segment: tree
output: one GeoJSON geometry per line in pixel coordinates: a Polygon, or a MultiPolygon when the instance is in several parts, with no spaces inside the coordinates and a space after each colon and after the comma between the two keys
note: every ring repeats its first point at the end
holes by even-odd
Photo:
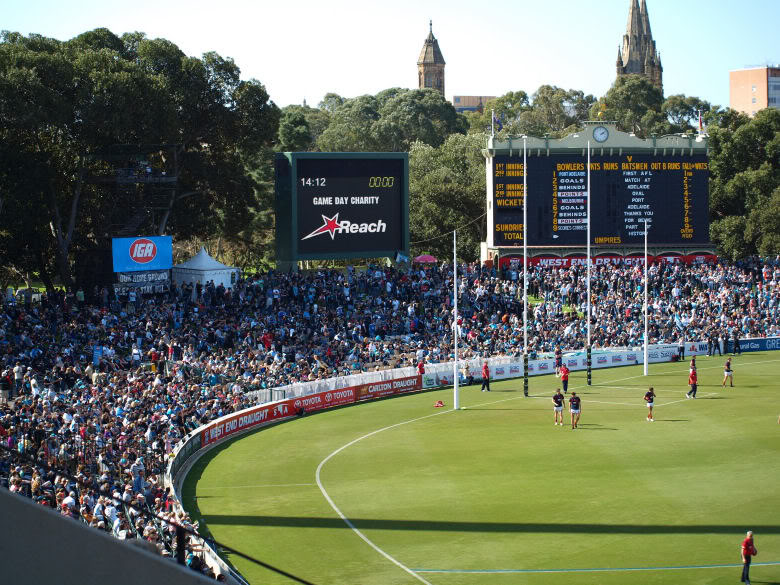
{"type": "Polygon", "coordinates": [[[745,217],[739,216],[728,216],[726,218],[712,222],[710,226],[710,237],[713,242],[718,242],[721,255],[723,255],[732,260],[737,260],[746,256],[750,253],[750,246],[745,237],[747,225],[747,221],[745,217]]]}
{"type": "Polygon", "coordinates": [[[312,134],[308,122],[304,113],[297,106],[293,109],[284,109],[280,120],[279,129],[279,147],[281,151],[303,151],[308,150],[312,142],[312,134]]]}
{"type": "Polygon", "coordinates": [[[591,119],[616,120],[619,129],[626,132],[632,132],[642,138],[647,138],[653,133],[665,133],[665,128],[658,124],[659,119],[653,116],[646,116],[651,111],[660,113],[663,100],[662,92],[643,76],[639,75],[627,75],[618,77],[605,96],[591,107],[591,119]]]}
{"type": "Polygon", "coordinates": [[[672,127],[671,132],[685,132],[689,130],[698,128],[699,114],[704,119],[713,107],[708,102],[693,96],[686,96],[682,94],[677,94],[667,97],[664,101],[661,108],[662,113],[666,116],[672,127]]]}
{"type": "Polygon", "coordinates": [[[771,196],[765,197],[751,212],[746,228],[745,239],[753,243],[758,254],[767,256],[780,254],[780,186],[775,188],[771,196]]]}
{"type": "Polygon", "coordinates": [[[377,151],[407,151],[415,140],[438,147],[451,133],[466,133],[467,122],[440,93],[432,89],[410,90],[399,88],[390,88],[379,93],[375,96],[366,95],[344,100],[337,106],[338,100],[332,97],[326,106],[330,112],[330,123],[317,140],[317,148],[322,151],[352,151],[356,152],[377,151]]]}
{"type": "Polygon", "coordinates": [[[525,91],[511,91],[501,96],[487,102],[481,111],[471,112],[466,114],[470,132],[479,133],[487,133],[491,131],[493,114],[506,129],[508,134],[517,134],[515,126],[522,112],[530,108],[529,97],[525,91]]]}
{"type": "Polygon", "coordinates": [[[491,127],[491,110],[495,113],[496,118],[501,124],[501,136],[518,135],[562,137],[579,129],[583,121],[588,119],[590,109],[596,101],[595,97],[575,89],[568,90],[548,85],[541,85],[530,100],[525,91],[510,92],[487,103],[484,112],[469,114],[469,123],[472,131],[489,131],[491,127]]]}
{"type": "Polygon", "coordinates": [[[374,125],[373,130],[382,151],[407,151],[413,143],[419,141],[435,147],[439,146],[452,134],[466,134],[467,123],[464,117],[456,112],[453,106],[437,91],[433,89],[401,90],[395,89],[391,94],[377,100],[380,105],[380,117],[374,125]]]}
{"type": "Polygon", "coordinates": [[[471,133],[467,135],[451,134],[438,149],[418,141],[410,148],[410,230],[413,254],[429,252],[441,258],[452,257],[452,230],[458,228],[458,255],[461,260],[473,261],[478,259],[479,243],[484,240],[485,210],[485,160],[481,151],[486,144],[487,134],[471,133]]]}
{"type": "Polygon", "coordinates": [[[380,118],[378,102],[374,96],[364,95],[356,98],[348,99],[331,111],[331,122],[317,140],[317,146],[320,151],[345,152],[363,152],[379,150],[379,145],[374,132],[374,123],[380,118]]]}
{"type": "MultiPolygon", "coordinates": [[[[74,253],[106,242],[113,221],[125,221],[135,207],[156,204],[140,189],[119,198],[90,179],[95,175],[112,171],[103,154],[119,144],[175,144],[157,153],[146,151],[155,158],[151,164],[163,164],[179,178],[176,189],[171,189],[155,231],[164,233],[172,228],[180,237],[216,229],[226,233],[237,231],[247,220],[246,209],[255,202],[255,186],[245,170],[244,156],[269,146],[277,137],[279,111],[258,81],[242,81],[236,63],[211,52],[199,59],[187,57],[173,44],[163,39],[148,40],[142,33],[130,33],[120,39],[105,29],[96,29],[64,43],[36,35],[3,34],[0,40],[0,112],[5,122],[0,130],[0,143],[13,145],[22,155],[23,163],[0,175],[0,191],[6,199],[23,197],[34,202],[38,212],[30,220],[47,229],[36,232],[53,244],[60,279],[68,288],[74,285],[71,268],[74,253]],[[32,190],[23,178],[31,172],[41,179],[32,190]]],[[[17,222],[6,222],[3,214],[0,229],[21,238],[17,222]]]]}
{"type": "Polygon", "coordinates": [[[718,115],[719,124],[712,124],[708,129],[710,136],[710,193],[711,239],[726,256],[737,259],[751,253],[775,254],[780,252],[777,239],[778,201],[780,185],[780,111],[773,109],[760,110],[753,119],[729,110],[718,115]]]}

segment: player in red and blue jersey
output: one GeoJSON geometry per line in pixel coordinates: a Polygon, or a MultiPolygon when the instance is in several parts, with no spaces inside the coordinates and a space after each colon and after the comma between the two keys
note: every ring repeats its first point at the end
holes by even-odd
{"type": "Polygon", "coordinates": [[[563,408],[564,396],[561,392],[560,388],[558,388],[552,398],[552,402],[554,406],[554,424],[563,426],[563,416],[562,412],[563,408]]]}
{"type": "Polygon", "coordinates": [[[569,398],[571,418],[572,429],[576,429],[580,419],[581,411],[581,399],[576,394],[576,392],[572,392],[571,398],[569,398]]]}
{"type": "Polygon", "coordinates": [[[648,411],[647,420],[649,422],[654,422],[653,413],[653,408],[655,395],[653,386],[652,388],[651,386],[644,396],[644,399],[648,407],[648,411]]]}

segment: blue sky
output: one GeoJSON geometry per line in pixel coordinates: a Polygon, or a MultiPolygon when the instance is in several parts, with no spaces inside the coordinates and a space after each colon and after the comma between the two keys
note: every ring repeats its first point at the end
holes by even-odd
{"type": "MultiPolygon", "coordinates": [[[[454,95],[497,95],[516,90],[532,91],[546,83],[602,96],[614,81],[616,55],[625,30],[630,0],[504,0],[477,2],[470,0],[396,0],[381,2],[342,0],[318,1],[172,0],[117,2],[102,0],[29,0],[12,2],[4,7],[0,27],[25,34],[36,33],[64,40],[96,27],[107,27],[116,33],[143,31],[150,37],[165,37],[191,56],[212,50],[236,60],[244,78],[256,78],[265,84],[273,100],[281,106],[305,100],[315,106],[326,92],[335,92],[347,97],[376,92],[389,87],[416,87],[416,61],[427,33],[430,18],[446,62],[446,97],[454,95]]],[[[695,95],[721,105],[728,105],[728,70],[780,62],[780,0],[647,0],[652,32],[663,62],[665,94],[695,95]]]]}

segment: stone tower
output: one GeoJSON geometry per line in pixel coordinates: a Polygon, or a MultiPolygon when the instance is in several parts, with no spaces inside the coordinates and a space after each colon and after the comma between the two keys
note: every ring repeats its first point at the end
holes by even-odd
{"type": "Polygon", "coordinates": [[[427,88],[432,88],[438,90],[443,96],[445,91],[444,74],[445,62],[439,47],[438,42],[432,32],[432,20],[429,24],[429,34],[425,40],[422,50],[418,59],[418,86],[420,89],[427,88]]]}
{"type": "Polygon", "coordinates": [[[661,59],[652,36],[646,4],[646,0],[641,0],[641,6],[638,0],[631,0],[626,33],[623,37],[622,47],[618,51],[618,56],[616,66],[618,77],[630,74],[638,74],[644,76],[663,92],[661,59]]]}

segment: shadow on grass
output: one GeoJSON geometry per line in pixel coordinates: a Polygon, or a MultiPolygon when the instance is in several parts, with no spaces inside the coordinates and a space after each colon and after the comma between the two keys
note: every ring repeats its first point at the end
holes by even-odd
{"type": "Polygon", "coordinates": [[[594,431],[597,430],[609,430],[616,431],[620,429],[611,427],[606,427],[602,425],[595,423],[578,423],[577,428],[578,429],[594,431]]]}
{"type": "Polygon", "coordinates": [[[690,422],[689,419],[655,419],[655,422],[690,422]]]}
{"type": "MultiPolygon", "coordinates": [[[[401,520],[361,518],[350,518],[350,522],[360,529],[458,532],[473,533],[546,533],[615,534],[730,534],[741,535],[744,531],[743,525],[721,525],[713,524],[691,525],[587,524],[565,523],[525,523],[401,520]]],[[[349,528],[345,522],[339,518],[284,516],[207,515],[203,517],[210,525],[230,525],[322,528],[349,528]]],[[[756,534],[780,534],[780,525],[752,526],[756,534]]]]}

